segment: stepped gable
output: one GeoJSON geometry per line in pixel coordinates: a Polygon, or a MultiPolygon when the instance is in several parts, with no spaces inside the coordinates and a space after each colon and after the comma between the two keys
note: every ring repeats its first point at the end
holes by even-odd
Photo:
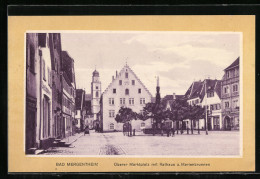
{"type": "MultiPolygon", "coordinates": [[[[148,93],[152,98],[152,95],[148,89],[146,87],[137,76],[133,71],[128,65],[126,65],[120,70],[119,75],[123,72],[124,68],[127,68],[130,72],[131,70],[131,72],[139,83],[143,86],[143,87],[148,93]]],[[[102,94],[102,95],[105,94],[112,85],[116,80],[113,80],[108,86],[102,94]]]]}
{"type": "Polygon", "coordinates": [[[239,63],[240,57],[238,57],[234,62],[225,69],[225,71],[230,69],[234,67],[239,65],[239,63]]]}

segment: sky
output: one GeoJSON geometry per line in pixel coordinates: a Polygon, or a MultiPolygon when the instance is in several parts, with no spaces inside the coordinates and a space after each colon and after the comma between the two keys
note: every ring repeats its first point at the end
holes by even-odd
{"type": "Polygon", "coordinates": [[[68,51],[69,55],[74,59],[74,64],[76,80],[76,85],[77,89],[85,89],[87,94],[91,92],[91,87],[92,73],[95,69],[99,72],[102,92],[106,89],[112,80],[112,76],[123,68],[126,62],[149,90],[154,97],[156,93],[156,77],[159,76],[160,80],[161,97],[171,94],[184,95],[193,81],[207,78],[220,80],[224,74],[223,70],[240,56],[240,33],[224,32],[155,32],[103,31],[85,31],[78,33],[61,33],[62,50],[68,51]]]}

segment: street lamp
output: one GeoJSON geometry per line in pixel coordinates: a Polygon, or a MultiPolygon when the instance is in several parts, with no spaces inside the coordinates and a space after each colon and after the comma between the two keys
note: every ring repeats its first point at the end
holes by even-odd
{"type": "Polygon", "coordinates": [[[207,79],[205,79],[205,124],[206,122],[205,127],[206,131],[206,135],[208,135],[208,129],[207,124],[208,126],[207,117],[207,95],[206,82],[207,79]]]}

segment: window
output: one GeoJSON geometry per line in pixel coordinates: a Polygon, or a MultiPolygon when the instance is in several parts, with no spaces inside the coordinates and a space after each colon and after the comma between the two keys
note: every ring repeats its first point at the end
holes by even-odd
{"type": "Polygon", "coordinates": [[[130,105],[134,105],[134,98],[129,98],[129,103],[130,105]]]}
{"type": "Polygon", "coordinates": [[[30,68],[31,72],[33,72],[34,74],[35,70],[35,50],[33,45],[31,43],[30,48],[30,58],[29,56],[30,62],[30,68]]]}
{"type": "Polygon", "coordinates": [[[43,78],[46,82],[45,69],[45,61],[43,59],[42,63],[43,67],[43,78]]]}
{"type": "Polygon", "coordinates": [[[128,72],[125,73],[125,78],[128,78],[128,72]]]}
{"type": "Polygon", "coordinates": [[[229,108],[229,102],[225,102],[225,108],[229,108]]]}
{"type": "Polygon", "coordinates": [[[98,86],[96,86],[96,89],[98,89],[98,86]]]}
{"type": "Polygon", "coordinates": [[[228,86],[224,87],[224,93],[227,94],[228,92],[228,86]]]}
{"type": "Polygon", "coordinates": [[[141,127],[145,127],[145,123],[143,121],[141,124],[141,127]]]}
{"type": "Polygon", "coordinates": [[[230,76],[229,71],[225,72],[227,73],[227,78],[231,77],[230,76]]]}
{"type": "Polygon", "coordinates": [[[213,97],[214,97],[214,92],[208,92],[207,95],[208,98],[213,97]]]}
{"type": "Polygon", "coordinates": [[[116,89],[113,89],[113,93],[115,94],[116,93],[116,89]]]}
{"type": "Polygon", "coordinates": [[[234,100],[233,103],[233,108],[237,108],[238,106],[238,100],[234,100]]]}
{"type": "Polygon", "coordinates": [[[125,104],[125,98],[120,98],[120,104],[123,105],[125,104]]]}
{"type": "Polygon", "coordinates": [[[141,92],[141,88],[139,88],[138,91],[139,95],[141,92]]]}
{"type": "Polygon", "coordinates": [[[98,99],[99,95],[98,91],[96,91],[96,92],[96,96],[98,99]]]}
{"type": "Polygon", "coordinates": [[[48,74],[48,84],[51,88],[52,77],[51,72],[49,68],[47,68],[48,74]]]}
{"type": "Polygon", "coordinates": [[[122,80],[119,80],[119,85],[122,85],[122,80]]]}
{"type": "Polygon", "coordinates": [[[135,85],[135,80],[132,80],[132,85],[135,85]]]}
{"type": "Polygon", "coordinates": [[[140,98],[140,104],[145,104],[145,98],[140,98]]]}
{"type": "Polygon", "coordinates": [[[115,111],[113,110],[109,110],[109,117],[114,117],[115,113],[115,111]]]}
{"type": "Polygon", "coordinates": [[[109,103],[110,105],[114,105],[114,98],[109,98],[109,103]]]}
{"type": "Polygon", "coordinates": [[[125,95],[129,95],[129,89],[125,89],[125,95]]]}
{"type": "Polygon", "coordinates": [[[233,92],[237,92],[238,90],[238,85],[236,84],[234,85],[233,86],[233,92]]]}
{"type": "Polygon", "coordinates": [[[114,130],[114,124],[112,122],[109,126],[110,130],[114,130]]]}

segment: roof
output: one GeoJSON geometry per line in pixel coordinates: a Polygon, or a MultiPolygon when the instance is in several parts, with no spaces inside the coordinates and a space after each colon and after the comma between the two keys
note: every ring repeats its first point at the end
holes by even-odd
{"type": "Polygon", "coordinates": [[[184,97],[184,95],[175,95],[175,99],[173,99],[173,95],[167,95],[163,98],[162,98],[161,102],[165,107],[169,101],[170,106],[176,99],[180,99],[184,97]]]}
{"type": "Polygon", "coordinates": [[[73,71],[74,71],[73,67],[74,69],[74,61],[69,55],[67,51],[62,51],[62,69],[67,75],[67,76],[71,83],[75,82],[75,77],[73,71]]]}
{"type": "Polygon", "coordinates": [[[93,76],[99,77],[99,72],[95,69],[94,73],[93,71],[93,76]]]}
{"type": "Polygon", "coordinates": [[[205,95],[205,81],[206,81],[207,92],[211,91],[215,91],[220,98],[221,96],[221,80],[204,79],[206,80],[203,81],[197,81],[192,83],[192,84],[185,94],[185,96],[189,101],[189,99],[200,98],[201,100],[202,101],[205,95]]]}
{"type": "Polygon", "coordinates": [[[76,95],[75,102],[75,106],[77,110],[81,110],[83,108],[84,90],[82,89],[76,89],[76,95]]]}
{"type": "Polygon", "coordinates": [[[92,97],[92,95],[90,94],[85,94],[85,101],[91,101],[92,97]]]}
{"type": "Polygon", "coordinates": [[[234,62],[225,69],[225,71],[235,67],[238,66],[239,66],[239,61],[240,57],[238,57],[234,62]]]}
{"type": "MultiPolygon", "coordinates": [[[[133,74],[136,79],[143,87],[148,93],[152,98],[152,94],[150,92],[142,82],[137,76],[131,68],[126,64],[120,71],[119,74],[123,73],[123,70],[126,68],[133,74]]],[[[105,94],[112,85],[114,81],[115,83],[115,80],[113,80],[108,86],[102,94],[105,94]]]]}

